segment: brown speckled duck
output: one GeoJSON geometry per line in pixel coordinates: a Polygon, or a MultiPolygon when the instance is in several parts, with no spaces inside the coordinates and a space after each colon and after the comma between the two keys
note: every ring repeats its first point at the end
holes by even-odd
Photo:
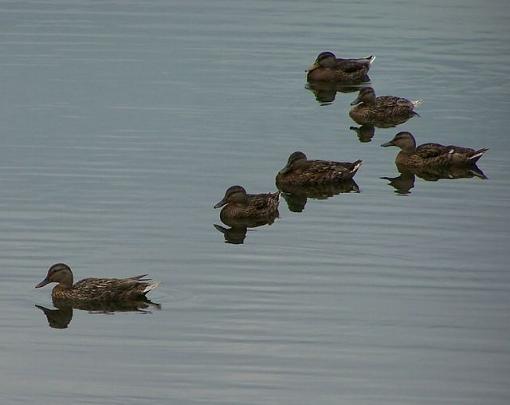
{"type": "Polygon", "coordinates": [[[242,186],[236,185],[228,188],[222,200],[215,204],[214,208],[218,208],[223,207],[220,213],[220,218],[223,223],[230,226],[239,225],[246,222],[248,226],[255,221],[267,223],[272,223],[279,215],[278,211],[279,197],[279,192],[263,194],[247,194],[245,189],[242,186]]]}
{"type": "Polygon", "coordinates": [[[150,291],[156,288],[160,284],[149,282],[152,280],[144,278],[147,275],[141,275],[123,279],[107,278],[87,278],[73,284],[73,274],[70,267],[63,263],[58,263],[51,266],[48,271],[45,279],[34,287],[39,288],[54,282],[59,284],[52,289],[52,298],[55,300],[66,300],[72,302],[97,302],[120,301],[136,300],[144,297],[150,291]]]}
{"type": "Polygon", "coordinates": [[[371,63],[375,60],[375,56],[370,56],[365,58],[347,59],[338,58],[331,52],[321,52],[317,57],[314,63],[307,69],[307,79],[309,82],[316,81],[336,82],[355,83],[359,83],[366,82],[370,80],[367,74],[371,63]]]}
{"type": "Polygon", "coordinates": [[[285,188],[287,186],[309,186],[340,182],[352,179],[362,163],[360,159],[354,162],[341,162],[318,160],[308,160],[304,152],[296,151],[289,156],[287,163],[283,169],[279,171],[276,177],[276,184],[279,189],[285,188]]]}
{"type": "Polygon", "coordinates": [[[404,98],[393,96],[382,96],[376,97],[375,90],[371,87],[365,87],[359,90],[358,97],[350,104],[355,106],[350,110],[349,114],[352,119],[360,125],[367,124],[372,124],[383,127],[394,126],[403,123],[413,116],[418,114],[413,109],[421,103],[421,100],[412,101],[404,98]]]}
{"type": "Polygon", "coordinates": [[[478,150],[450,145],[446,146],[435,143],[428,143],[417,146],[414,136],[409,132],[398,132],[392,140],[381,145],[381,147],[396,146],[401,149],[395,160],[397,166],[420,169],[430,167],[448,167],[474,165],[479,159],[488,149],[484,148],[478,150]]]}

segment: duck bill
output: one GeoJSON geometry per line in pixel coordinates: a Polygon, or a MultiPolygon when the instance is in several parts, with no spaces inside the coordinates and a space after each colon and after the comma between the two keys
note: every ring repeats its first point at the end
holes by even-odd
{"type": "Polygon", "coordinates": [[[40,282],[40,283],[35,286],[35,288],[40,288],[50,283],[51,282],[47,279],[49,278],[45,278],[45,279],[40,282]]]}
{"type": "Polygon", "coordinates": [[[320,66],[317,62],[315,62],[311,65],[310,65],[306,71],[309,72],[310,72],[316,69],[320,66]]]}
{"type": "Polygon", "coordinates": [[[354,106],[355,105],[360,104],[362,102],[358,96],[355,100],[350,103],[350,105],[354,106]]]}
{"type": "Polygon", "coordinates": [[[385,147],[394,146],[394,143],[391,141],[381,144],[381,147],[385,147]]]}
{"type": "Polygon", "coordinates": [[[216,209],[221,207],[225,205],[227,202],[225,198],[223,198],[223,199],[214,205],[215,210],[216,209]]]}

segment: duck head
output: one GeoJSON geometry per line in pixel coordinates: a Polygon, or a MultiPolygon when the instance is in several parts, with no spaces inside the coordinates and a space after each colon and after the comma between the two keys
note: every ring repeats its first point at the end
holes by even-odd
{"type": "Polygon", "coordinates": [[[223,199],[213,206],[215,208],[219,208],[225,205],[230,203],[239,204],[245,204],[247,199],[247,194],[245,189],[242,186],[236,185],[228,188],[225,193],[223,199]]]}
{"type": "Polygon", "coordinates": [[[356,105],[362,103],[370,104],[374,104],[376,100],[375,90],[371,87],[365,87],[360,89],[358,96],[354,101],[349,104],[354,105],[356,105]]]}
{"type": "Polygon", "coordinates": [[[308,67],[307,71],[310,72],[320,67],[327,68],[334,68],[336,65],[336,56],[331,52],[327,51],[325,52],[321,52],[317,57],[313,64],[308,67]]]}
{"type": "Polygon", "coordinates": [[[402,151],[410,153],[416,149],[416,143],[415,139],[411,133],[403,131],[405,132],[400,132],[396,134],[392,140],[381,145],[383,147],[394,146],[399,147],[402,151]]]}
{"type": "Polygon", "coordinates": [[[45,279],[35,286],[35,288],[40,288],[50,283],[55,282],[66,287],[71,287],[73,284],[73,275],[71,270],[69,266],[63,263],[58,263],[51,266],[48,271],[45,279]]]}
{"type": "Polygon", "coordinates": [[[298,165],[303,162],[307,160],[307,159],[306,155],[302,152],[298,151],[296,151],[289,156],[287,163],[285,167],[279,171],[279,174],[285,174],[298,165]]]}

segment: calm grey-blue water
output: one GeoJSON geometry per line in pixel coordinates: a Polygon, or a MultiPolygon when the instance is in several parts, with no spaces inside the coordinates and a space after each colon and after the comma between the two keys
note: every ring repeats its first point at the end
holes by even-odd
{"type": "Polygon", "coordinates": [[[149,1],[1,0],[0,5],[0,228],[0,328],[0,403],[5,404],[443,404],[508,404],[510,400],[510,198],[508,117],[510,110],[510,9],[506,0],[340,1],[153,0],[149,1]],[[347,161],[364,160],[351,191],[329,196],[280,196],[279,218],[269,225],[229,230],[213,207],[230,185],[241,184],[251,193],[276,192],[275,175],[284,166],[290,153],[299,150],[316,159],[347,161]],[[424,100],[415,117],[395,128],[361,128],[347,115],[357,89],[309,88],[304,71],[324,49],[343,57],[377,56],[369,74],[376,93],[424,100]],[[88,277],[124,277],[147,273],[162,284],[149,297],[156,304],[136,311],[59,310],[52,306],[51,287],[33,289],[55,262],[69,263],[77,280],[88,277]],[[420,143],[430,142],[490,149],[477,164],[482,173],[453,173],[448,176],[401,176],[394,163],[397,148],[380,148],[399,131],[411,131],[420,143]]]}

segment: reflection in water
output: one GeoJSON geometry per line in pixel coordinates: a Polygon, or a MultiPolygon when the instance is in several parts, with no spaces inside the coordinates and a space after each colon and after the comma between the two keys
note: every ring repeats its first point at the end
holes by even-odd
{"type": "Polygon", "coordinates": [[[109,314],[116,312],[130,312],[151,313],[150,308],[161,309],[161,305],[146,299],[112,302],[73,302],[66,300],[53,300],[53,304],[56,309],[51,309],[38,305],[34,305],[43,311],[47,318],[50,328],[63,329],[67,328],[73,317],[73,309],[84,310],[90,313],[109,314]]]}
{"type": "Polygon", "coordinates": [[[269,216],[263,219],[253,219],[245,218],[238,220],[234,220],[230,218],[227,222],[229,222],[225,224],[231,227],[230,228],[226,228],[220,225],[214,224],[215,229],[222,233],[225,239],[225,243],[238,244],[243,244],[247,233],[248,228],[254,228],[266,225],[271,225],[275,219],[279,217],[278,211],[275,211],[272,216],[269,216]]]}
{"type": "Polygon", "coordinates": [[[395,192],[398,194],[405,195],[410,194],[410,191],[414,186],[416,176],[426,181],[437,181],[441,179],[451,179],[470,178],[477,177],[483,179],[487,179],[487,178],[481,169],[474,165],[462,167],[440,168],[414,169],[400,165],[396,165],[400,173],[400,176],[394,177],[380,177],[390,182],[388,184],[395,188],[395,192]]]}
{"type": "Polygon", "coordinates": [[[226,228],[220,225],[214,224],[215,229],[222,233],[224,237],[226,243],[237,244],[243,244],[247,233],[247,226],[237,226],[229,228],[226,228]]]}
{"type": "Polygon", "coordinates": [[[350,93],[359,91],[360,87],[359,85],[348,85],[332,82],[326,82],[314,81],[306,84],[305,88],[313,93],[317,102],[318,102],[322,105],[327,105],[332,103],[335,99],[337,92],[346,93],[350,93]]]}
{"type": "Polygon", "coordinates": [[[290,211],[295,212],[302,212],[307,202],[307,198],[318,199],[325,199],[341,193],[360,192],[359,187],[353,179],[349,179],[338,183],[321,185],[305,186],[279,185],[279,187],[290,211]]]}
{"type": "Polygon", "coordinates": [[[374,125],[367,124],[359,127],[351,126],[350,129],[351,130],[355,131],[357,135],[360,142],[362,143],[366,143],[371,141],[375,134],[375,129],[374,125]]]}

